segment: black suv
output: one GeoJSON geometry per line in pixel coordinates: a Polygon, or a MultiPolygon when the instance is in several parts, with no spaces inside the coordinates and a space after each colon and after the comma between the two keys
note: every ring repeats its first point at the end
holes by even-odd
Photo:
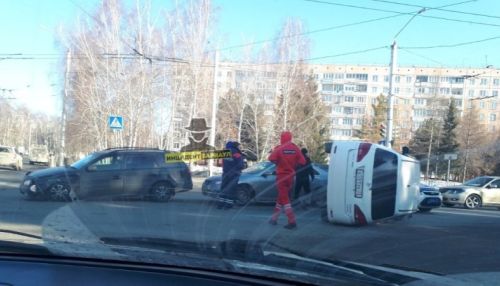
{"type": "Polygon", "coordinates": [[[134,148],[116,148],[93,153],[69,166],[45,169],[27,173],[20,187],[21,194],[27,199],[48,199],[58,201],[66,201],[78,199],[99,199],[122,198],[147,198],[157,201],[165,202],[171,199],[177,192],[191,190],[193,186],[190,172],[188,166],[182,162],[166,162],[165,156],[169,151],[156,149],[134,148]]]}

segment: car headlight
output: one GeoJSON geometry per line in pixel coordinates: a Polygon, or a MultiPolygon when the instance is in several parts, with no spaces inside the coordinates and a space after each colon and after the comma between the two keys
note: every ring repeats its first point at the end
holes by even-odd
{"type": "Polygon", "coordinates": [[[466,190],[460,189],[455,189],[449,192],[453,193],[451,194],[459,194],[464,192],[466,190]]]}
{"type": "Polygon", "coordinates": [[[221,185],[221,181],[217,181],[213,184],[216,186],[220,186],[221,185]]]}
{"type": "Polygon", "coordinates": [[[31,185],[29,189],[30,189],[31,192],[35,193],[37,190],[36,185],[32,184],[34,185],[31,185]]]}
{"type": "Polygon", "coordinates": [[[26,180],[23,182],[24,186],[29,186],[31,184],[32,180],[28,179],[29,180],[26,180]]]}

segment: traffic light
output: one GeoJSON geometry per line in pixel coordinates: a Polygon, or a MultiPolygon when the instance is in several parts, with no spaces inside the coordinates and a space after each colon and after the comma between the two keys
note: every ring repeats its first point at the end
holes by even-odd
{"type": "Polygon", "coordinates": [[[379,133],[382,138],[386,138],[386,128],[385,124],[381,123],[383,124],[380,124],[380,126],[379,133]]]}

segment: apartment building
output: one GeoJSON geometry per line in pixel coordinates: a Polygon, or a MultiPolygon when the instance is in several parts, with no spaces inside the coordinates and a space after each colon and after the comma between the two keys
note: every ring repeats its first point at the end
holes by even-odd
{"type": "MultiPolygon", "coordinates": [[[[404,143],[410,140],[414,131],[429,117],[442,118],[450,100],[454,100],[461,115],[474,104],[478,108],[480,122],[491,132],[500,131],[500,99],[498,95],[500,88],[500,70],[492,68],[443,68],[421,67],[399,67],[394,72],[394,99],[395,109],[394,126],[399,142],[404,143]]],[[[323,100],[329,109],[331,124],[331,139],[354,139],[356,130],[361,128],[364,117],[373,115],[372,105],[376,104],[376,98],[380,95],[387,96],[389,92],[389,66],[316,64],[306,66],[317,81],[319,91],[323,100]]],[[[260,95],[269,107],[265,114],[271,115],[276,95],[280,92],[279,73],[259,65],[252,66],[235,63],[221,63],[217,77],[218,96],[222,96],[232,89],[244,91],[252,90],[253,93],[260,95]]]]}

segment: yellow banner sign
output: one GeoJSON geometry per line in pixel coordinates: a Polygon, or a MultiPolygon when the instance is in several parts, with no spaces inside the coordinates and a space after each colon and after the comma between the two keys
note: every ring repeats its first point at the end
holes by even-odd
{"type": "Polygon", "coordinates": [[[192,151],[188,152],[168,153],[165,154],[165,162],[184,161],[196,161],[212,159],[222,159],[231,157],[231,150],[216,150],[214,151],[192,151]]]}

